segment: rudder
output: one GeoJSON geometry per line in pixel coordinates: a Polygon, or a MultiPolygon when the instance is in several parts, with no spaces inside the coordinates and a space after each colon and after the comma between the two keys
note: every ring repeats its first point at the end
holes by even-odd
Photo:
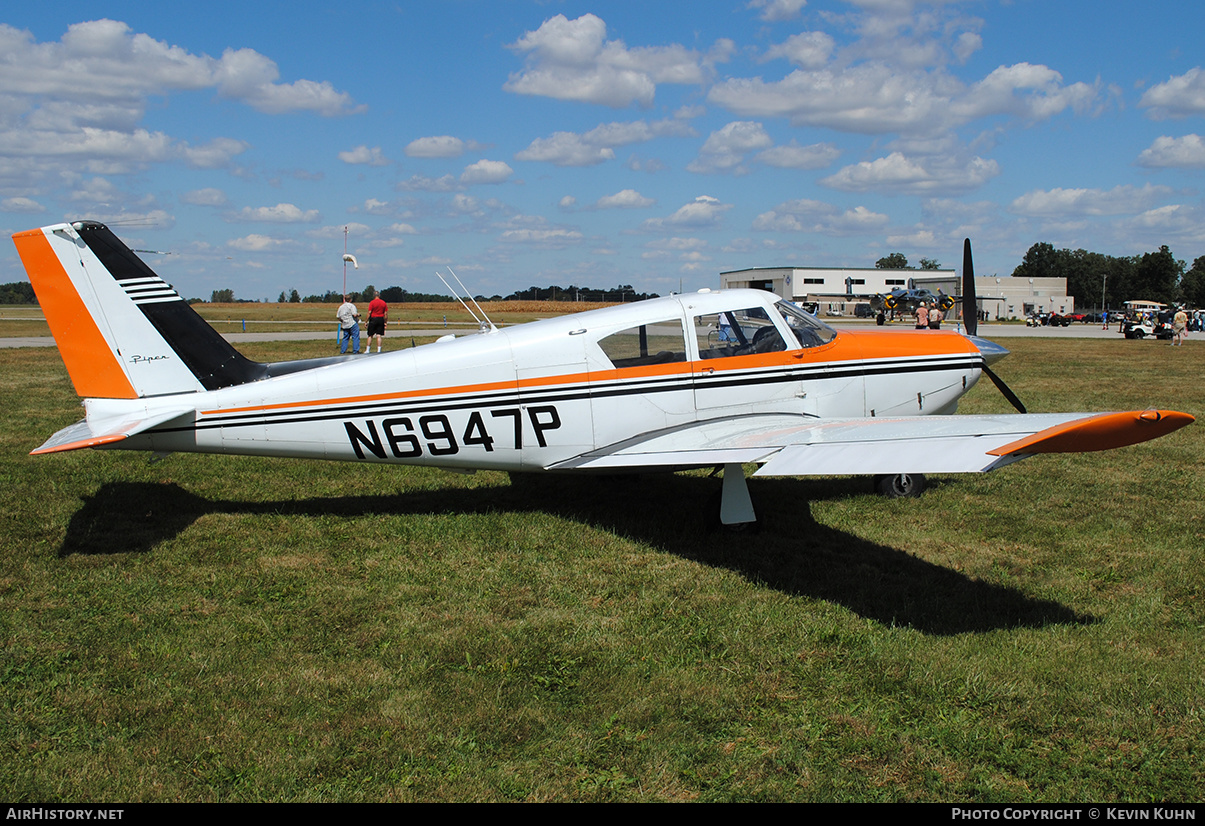
{"type": "Polygon", "coordinates": [[[265,366],[244,358],[103,224],[85,221],[60,224],[15,234],[14,241],[78,394],[90,398],[133,398],[210,390],[257,380],[267,374],[265,366]]]}

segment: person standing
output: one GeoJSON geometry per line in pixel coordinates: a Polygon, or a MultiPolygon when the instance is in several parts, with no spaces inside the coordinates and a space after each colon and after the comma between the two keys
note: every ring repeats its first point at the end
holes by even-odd
{"type": "Polygon", "coordinates": [[[340,341],[340,347],[341,353],[346,354],[349,340],[352,344],[353,354],[360,354],[360,336],[359,321],[360,315],[355,305],[350,301],[348,295],[343,295],[344,300],[338,309],[336,315],[339,321],[341,330],[340,341]]]}
{"type": "Polygon", "coordinates": [[[380,291],[375,291],[374,296],[369,305],[369,315],[367,331],[367,344],[366,351],[371,351],[373,338],[376,337],[377,352],[380,353],[387,323],[388,305],[380,296],[380,291]]]}
{"type": "Polygon", "coordinates": [[[924,302],[921,302],[917,308],[916,313],[916,329],[928,329],[929,312],[924,302]]]}
{"type": "Polygon", "coordinates": [[[1172,346],[1182,346],[1183,341],[1187,334],[1188,317],[1183,308],[1179,308],[1175,314],[1173,321],[1173,337],[1172,346]]]}
{"type": "Polygon", "coordinates": [[[944,314],[939,306],[935,305],[932,309],[929,310],[928,319],[928,328],[932,330],[936,330],[940,329],[941,323],[944,318],[944,314]]]}

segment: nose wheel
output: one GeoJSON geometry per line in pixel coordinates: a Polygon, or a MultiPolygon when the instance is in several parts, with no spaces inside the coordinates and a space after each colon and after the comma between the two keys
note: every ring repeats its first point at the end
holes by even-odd
{"type": "Polygon", "coordinates": [[[896,474],[892,475],[880,475],[873,478],[876,491],[887,498],[914,498],[919,497],[926,487],[926,482],[923,474],[896,474]]]}

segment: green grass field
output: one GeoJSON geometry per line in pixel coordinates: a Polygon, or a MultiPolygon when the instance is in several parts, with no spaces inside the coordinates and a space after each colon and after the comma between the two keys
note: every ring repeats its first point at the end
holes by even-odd
{"type": "MultiPolygon", "coordinates": [[[[26,453],[82,414],[56,351],[0,350],[0,697],[0,797],[12,802],[159,801],[1198,801],[1205,797],[1205,423],[1155,442],[1109,453],[1036,458],[985,476],[938,476],[922,500],[888,501],[872,495],[865,479],[753,480],[749,485],[767,525],[753,537],[712,533],[710,502],[719,482],[697,473],[635,479],[576,479],[512,486],[506,475],[181,454],[150,465],[146,454],[88,451],[34,458],[26,453]]],[[[1168,407],[1205,414],[1204,345],[1195,339],[1182,349],[1123,341],[1008,340],[1014,354],[996,368],[1034,411],[1168,407]]],[[[304,357],[322,342],[245,346],[259,360],[304,357]]],[[[961,412],[1004,411],[1008,406],[986,381],[966,398],[961,412]]]]}

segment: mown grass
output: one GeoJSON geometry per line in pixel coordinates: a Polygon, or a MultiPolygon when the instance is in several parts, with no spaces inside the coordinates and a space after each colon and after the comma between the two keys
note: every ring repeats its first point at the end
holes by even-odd
{"type": "MultiPolygon", "coordinates": [[[[576,800],[1195,801],[1203,797],[1205,541],[1201,510],[1205,430],[1198,424],[1156,442],[1110,453],[1034,459],[983,477],[939,477],[920,501],[883,501],[860,479],[753,480],[750,486],[767,525],[756,537],[712,533],[709,501],[719,484],[700,472],[638,479],[570,479],[512,486],[505,475],[212,456],[173,456],[153,465],[141,454],[82,452],[33,459],[26,452],[81,414],[55,351],[0,350],[0,697],[0,796],[12,801],[307,800],[576,800]]],[[[996,367],[1033,410],[1117,409],[1155,405],[1205,413],[1200,343],[1177,350],[1132,341],[1009,340],[1014,355],[996,367]]],[[[310,355],[307,343],[246,345],[247,354],[266,361],[310,355]]],[[[966,398],[963,413],[1009,409],[986,381],[966,398]]]]}

